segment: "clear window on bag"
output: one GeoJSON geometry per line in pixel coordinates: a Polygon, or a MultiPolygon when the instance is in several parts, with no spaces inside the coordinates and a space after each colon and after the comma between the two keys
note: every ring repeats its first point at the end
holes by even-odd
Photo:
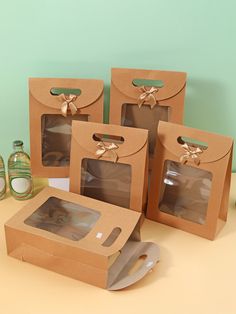
{"type": "Polygon", "coordinates": [[[208,171],[187,165],[172,161],[166,159],[164,166],[163,178],[161,190],[161,194],[159,204],[160,211],[200,224],[205,224],[209,198],[210,197],[212,181],[212,173],[208,171]]]}
{"type": "Polygon", "coordinates": [[[82,160],[81,175],[81,187],[80,194],[99,200],[123,207],[128,208],[130,207],[130,200],[131,178],[131,165],[96,159],[86,158],[82,160]]]}
{"type": "Polygon", "coordinates": [[[151,110],[151,107],[147,105],[142,105],[140,109],[136,104],[123,104],[122,109],[122,114],[121,125],[125,126],[132,127],[140,128],[149,130],[149,154],[152,156],[154,153],[156,141],[157,127],[160,120],[165,121],[169,120],[170,111],[170,107],[166,106],[161,106],[155,105],[151,110]]]}
{"type": "Polygon", "coordinates": [[[74,241],[78,241],[86,236],[91,230],[99,218],[100,217],[100,213],[96,211],[71,202],[66,201],[55,197],[51,197],[43,204],[29,217],[25,220],[25,224],[40,229],[44,230],[74,241]]]}
{"type": "Polygon", "coordinates": [[[88,115],[82,115],[78,114],[73,116],[69,115],[65,117],[60,114],[44,114],[41,118],[41,123],[42,145],[42,163],[45,167],[49,166],[56,167],[68,166],[70,159],[71,131],[72,120],[88,121],[88,115]]]}

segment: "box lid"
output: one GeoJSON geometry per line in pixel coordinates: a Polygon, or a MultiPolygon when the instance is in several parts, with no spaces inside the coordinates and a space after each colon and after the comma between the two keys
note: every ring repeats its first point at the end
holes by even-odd
{"type": "MultiPolygon", "coordinates": [[[[120,126],[119,125],[105,124],[91,122],[73,121],[72,124],[72,137],[78,144],[78,145],[82,146],[85,151],[87,151],[95,156],[96,152],[99,148],[98,146],[99,140],[95,140],[96,135],[97,133],[102,134],[106,136],[117,137],[123,138],[122,143],[117,144],[115,140],[109,139],[109,142],[114,144],[117,146],[114,150],[118,157],[118,158],[123,157],[129,156],[134,154],[141,150],[147,143],[148,131],[144,129],[133,128],[120,126]]],[[[105,158],[109,155],[105,153],[103,157],[105,158]]]]}
{"type": "Polygon", "coordinates": [[[140,218],[141,214],[135,211],[130,210],[80,195],[60,190],[51,187],[47,187],[36,196],[28,203],[14,216],[5,225],[35,234],[38,236],[45,237],[55,242],[59,242],[69,246],[76,247],[107,257],[111,256],[122,248],[129,238],[140,218]],[[25,225],[25,220],[30,216],[50,198],[54,197],[70,203],[79,204],[85,208],[92,209],[101,215],[96,222],[91,231],[83,238],[78,241],[74,241],[67,239],[49,231],[38,228],[34,228],[26,224],[25,225]],[[117,238],[112,245],[103,245],[115,227],[122,229],[117,238]]]}
{"type": "Polygon", "coordinates": [[[117,68],[113,68],[111,71],[111,76],[112,82],[117,89],[123,94],[133,99],[137,100],[141,93],[139,86],[134,86],[132,82],[134,79],[159,80],[163,82],[163,87],[158,88],[158,92],[154,94],[157,102],[173,97],[179,93],[186,85],[186,73],[184,72],[165,71],[155,70],[149,70],[117,68]]]}
{"type": "Polygon", "coordinates": [[[29,78],[29,91],[32,96],[39,102],[43,105],[50,107],[54,109],[60,109],[62,105],[65,100],[62,94],[57,95],[53,95],[51,92],[52,89],[76,89],[80,90],[80,93],[73,102],[78,109],[87,107],[92,104],[99,99],[103,92],[104,84],[102,80],[90,79],[80,79],[58,78],[29,78]]]}
{"type": "Polygon", "coordinates": [[[179,158],[184,154],[184,150],[181,143],[177,139],[184,137],[198,141],[206,143],[206,147],[200,155],[201,163],[208,163],[216,161],[221,159],[227,155],[232,148],[233,143],[233,139],[229,137],[213,133],[211,133],[201,130],[193,128],[188,127],[181,125],[168,122],[160,121],[158,128],[158,138],[160,143],[166,150],[170,152],[174,155],[179,158]]]}

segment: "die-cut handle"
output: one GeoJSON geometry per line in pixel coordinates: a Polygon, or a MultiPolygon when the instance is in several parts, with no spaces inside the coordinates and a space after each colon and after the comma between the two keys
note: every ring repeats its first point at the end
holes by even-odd
{"type": "Polygon", "coordinates": [[[108,290],[120,290],[131,285],[135,283],[144,277],[155,265],[159,260],[159,248],[156,244],[149,242],[140,242],[128,241],[122,250],[120,255],[112,266],[109,272],[108,290]],[[129,274],[133,266],[142,255],[145,255],[146,257],[141,267],[136,270],[133,274],[129,274]]]}

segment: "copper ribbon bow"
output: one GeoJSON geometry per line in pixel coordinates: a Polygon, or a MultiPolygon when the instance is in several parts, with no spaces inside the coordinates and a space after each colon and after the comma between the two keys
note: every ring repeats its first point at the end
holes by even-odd
{"type": "Polygon", "coordinates": [[[70,110],[72,115],[75,115],[77,111],[77,108],[74,102],[78,96],[71,94],[68,96],[64,95],[66,94],[62,94],[60,95],[63,101],[64,101],[61,106],[61,111],[63,116],[66,117],[67,115],[68,107],[70,110]]]}
{"type": "Polygon", "coordinates": [[[140,109],[141,107],[145,101],[149,103],[152,110],[156,103],[156,99],[154,94],[159,91],[158,90],[158,89],[153,87],[152,86],[150,90],[147,90],[145,86],[142,86],[140,89],[140,91],[143,93],[139,96],[138,101],[138,105],[140,109]]]}
{"type": "Polygon", "coordinates": [[[97,147],[100,147],[98,148],[95,154],[98,158],[102,157],[106,152],[110,152],[112,153],[112,157],[114,162],[117,162],[118,158],[118,154],[114,151],[120,147],[118,145],[113,143],[107,144],[106,144],[102,141],[97,144],[97,147]]]}
{"type": "Polygon", "coordinates": [[[203,150],[198,147],[197,148],[190,146],[186,143],[180,146],[185,150],[185,152],[180,158],[180,162],[183,164],[187,163],[190,159],[191,160],[197,165],[201,164],[200,163],[200,159],[199,155],[204,152],[203,151],[203,150]]]}

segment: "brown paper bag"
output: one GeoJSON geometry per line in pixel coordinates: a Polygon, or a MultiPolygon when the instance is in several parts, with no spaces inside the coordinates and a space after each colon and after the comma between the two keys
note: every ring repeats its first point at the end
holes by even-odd
{"type": "Polygon", "coordinates": [[[169,121],[182,124],[184,109],[184,103],[186,80],[186,73],[182,72],[151,70],[143,70],[131,69],[113,68],[111,74],[110,110],[110,124],[117,124],[132,127],[143,128],[149,130],[149,152],[150,158],[149,167],[152,168],[153,158],[156,140],[156,132],[159,121],[169,121]]]}
{"type": "Polygon", "coordinates": [[[5,224],[7,251],[10,256],[79,280],[110,290],[118,290],[135,283],[147,274],[155,265],[159,259],[159,249],[156,244],[148,242],[140,242],[140,235],[138,224],[141,214],[136,212],[79,195],[47,187],[33,199],[5,224]],[[142,260],[139,268],[135,270],[135,265],[142,260]]]}
{"type": "Polygon", "coordinates": [[[72,128],[71,154],[70,173],[70,192],[77,193],[123,207],[130,208],[141,213],[146,206],[147,192],[147,135],[148,131],[140,129],[130,128],[113,125],[93,123],[88,123],[77,121],[73,121],[72,128]]]}
{"type": "Polygon", "coordinates": [[[152,171],[148,202],[147,217],[151,219],[198,235],[213,240],[226,221],[227,215],[231,173],[232,155],[232,150],[233,142],[231,138],[167,122],[160,122],[158,129],[157,142],[154,159],[154,167],[152,171]]]}
{"type": "Polygon", "coordinates": [[[38,78],[30,78],[29,82],[30,120],[31,161],[33,175],[44,177],[65,177],[69,176],[70,149],[71,133],[71,126],[72,120],[89,121],[103,122],[103,81],[99,80],[85,79],[60,79],[38,78]]]}

